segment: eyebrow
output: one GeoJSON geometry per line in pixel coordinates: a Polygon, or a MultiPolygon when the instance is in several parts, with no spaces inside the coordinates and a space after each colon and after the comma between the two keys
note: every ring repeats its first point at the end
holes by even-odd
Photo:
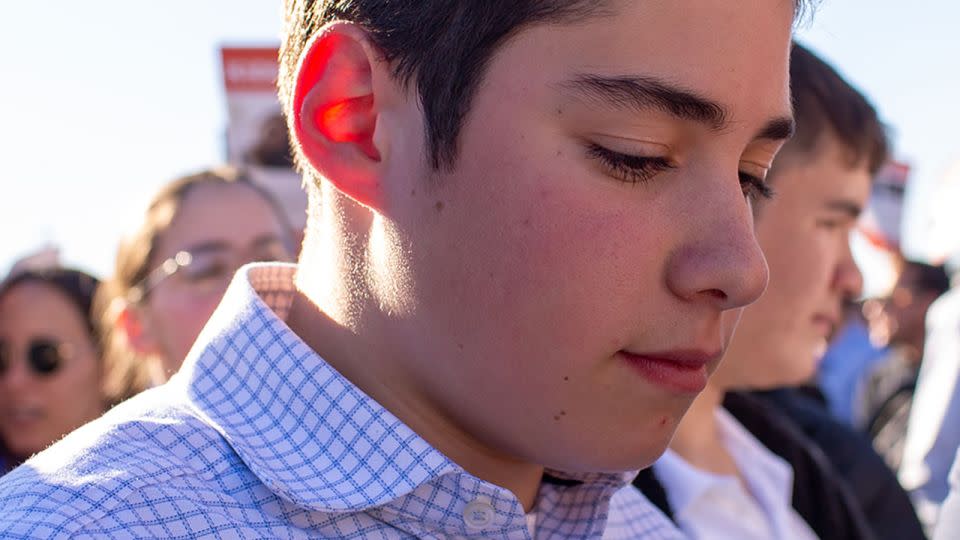
{"type": "MultiPolygon", "coordinates": [[[[616,76],[612,77],[589,74],[581,74],[566,82],[562,86],[571,90],[588,100],[605,105],[641,110],[658,109],[680,119],[705,124],[715,131],[722,131],[729,127],[729,111],[721,104],[694,92],[655,78],[642,76],[616,76]]],[[[771,119],[757,134],[754,139],[784,140],[789,138],[794,134],[795,126],[793,118],[788,116],[771,119]]]]}
{"type": "Polygon", "coordinates": [[[791,138],[794,134],[796,128],[794,119],[791,117],[781,117],[770,120],[758,133],[754,139],[766,139],[776,141],[786,140],[791,138]]]}
{"type": "MultiPolygon", "coordinates": [[[[227,251],[231,251],[233,248],[229,243],[218,240],[203,242],[190,246],[181,250],[194,254],[203,253],[211,253],[227,251]]],[[[281,241],[281,239],[278,235],[271,233],[267,233],[256,237],[246,248],[259,248],[272,242],[281,241]]]]}
{"type": "Polygon", "coordinates": [[[258,248],[277,242],[283,242],[283,238],[277,234],[271,233],[266,233],[255,238],[253,242],[251,242],[250,247],[258,248]]]}
{"type": "Polygon", "coordinates": [[[863,211],[863,207],[859,204],[851,201],[840,199],[835,199],[826,202],[825,206],[827,210],[842,213],[854,219],[858,218],[863,211]]]}
{"type": "Polygon", "coordinates": [[[186,251],[193,254],[208,252],[226,251],[230,249],[230,246],[226,242],[216,240],[212,241],[208,241],[188,246],[180,251],[186,251]]]}

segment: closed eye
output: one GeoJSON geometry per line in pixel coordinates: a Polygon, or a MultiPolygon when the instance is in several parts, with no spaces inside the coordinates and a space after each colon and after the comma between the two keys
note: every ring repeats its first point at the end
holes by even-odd
{"type": "Polygon", "coordinates": [[[834,231],[841,230],[847,230],[852,229],[855,225],[857,220],[849,215],[841,214],[836,215],[829,215],[823,216],[817,219],[816,224],[823,229],[834,231]]]}
{"type": "Polygon", "coordinates": [[[614,151],[594,143],[588,143],[587,148],[588,155],[600,162],[608,174],[622,181],[634,184],[649,181],[657,174],[675,167],[667,158],[659,157],[648,157],[626,154],[614,151]]]}
{"type": "Polygon", "coordinates": [[[755,202],[761,199],[772,199],[775,193],[773,189],[762,179],[748,173],[742,171],[738,174],[743,193],[751,202],[755,202]]]}

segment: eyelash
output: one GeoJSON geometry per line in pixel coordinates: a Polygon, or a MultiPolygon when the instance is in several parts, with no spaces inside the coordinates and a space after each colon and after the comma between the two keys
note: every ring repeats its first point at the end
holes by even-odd
{"type": "Polygon", "coordinates": [[[652,179],[656,174],[676,167],[664,158],[656,158],[631,155],[613,151],[591,142],[587,148],[588,155],[597,160],[616,177],[625,182],[635,184],[646,182],[652,179]]]}
{"type": "MultiPolygon", "coordinates": [[[[636,184],[649,181],[658,173],[677,167],[665,158],[635,156],[614,151],[594,143],[589,143],[587,149],[589,156],[601,162],[614,176],[627,183],[636,184]]],[[[774,195],[774,190],[762,179],[741,171],[738,176],[744,196],[753,201],[761,199],[771,199],[774,195]]]]}
{"type": "Polygon", "coordinates": [[[762,179],[758,177],[740,171],[739,178],[744,195],[752,202],[756,202],[759,200],[768,200],[773,198],[775,194],[774,190],[762,179]]]}

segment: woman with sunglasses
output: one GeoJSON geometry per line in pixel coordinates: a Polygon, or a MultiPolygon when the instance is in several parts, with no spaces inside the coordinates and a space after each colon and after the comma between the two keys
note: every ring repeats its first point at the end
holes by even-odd
{"type": "MultiPolygon", "coordinates": [[[[24,460],[78,427],[100,416],[109,407],[139,390],[131,386],[106,388],[104,368],[90,308],[99,280],[80,271],[65,269],[19,272],[0,285],[0,437],[6,453],[0,473],[24,460]]],[[[118,376],[113,379],[131,381],[130,377],[118,376]]]]}
{"type": "Polygon", "coordinates": [[[97,304],[104,306],[102,323],[108,363],[115,366],[137,366],[140,374],[154,384],[161,383],[178,370],[194,341],[218,304],[235,272],[244,263],[259,261],[292,261],[294,234],[283,209],[265,189],[234,168],[219,168],[179,178],[164,186],[153,198],[139,228],[121,244],[116,260],[114,276],[103,285],[97,304]]]}

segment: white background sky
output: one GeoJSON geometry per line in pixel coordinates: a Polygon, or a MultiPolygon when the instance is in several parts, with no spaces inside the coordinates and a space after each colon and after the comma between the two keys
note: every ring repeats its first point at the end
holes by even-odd
{"type": "MultiPolygon", "coordinates": [[[[16,258],[45,244],[59,245],[65,262],[103,275],[110,270],[118,238],[137,221],[150,195],[168,179],[223,161],[226,111],[219,56],[219,45],[269,45],[279,43],[280,0],[156,0],[4,1],[0,27],[0,272],[4,272],[16,258]]],[[[907,249],[920,253],[932,248],[924,211],[935,185],[953,162],[960,160],[960,38],[960,3],[948,0],[826,0],[798,37],[835,65],[876,104],[884,120],[893,127],[898,157],[913,164],[913,188],[907,226],[907,249]]],[[[951,227],[960,238],[960,222],[951,227]]]]}

